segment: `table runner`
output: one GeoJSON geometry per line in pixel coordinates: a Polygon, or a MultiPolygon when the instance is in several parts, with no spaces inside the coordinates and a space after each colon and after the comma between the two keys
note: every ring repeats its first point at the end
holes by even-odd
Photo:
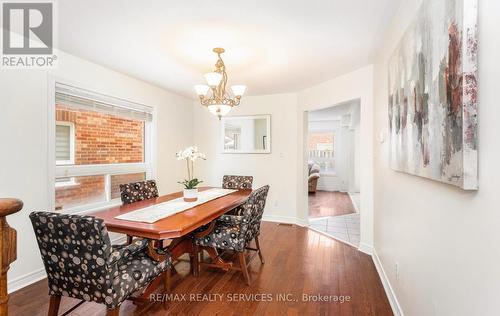
{"type": "Polygon", "coordinates": [[[164,218],[186,210],[220,197],[236,192],[236,190],[216,188],[198,192],[198,200],[194,202],[185,202],[182,197],[134,211],[121,215],[115,217],[116,219],[141,222],[152,223],[164,218]]]}

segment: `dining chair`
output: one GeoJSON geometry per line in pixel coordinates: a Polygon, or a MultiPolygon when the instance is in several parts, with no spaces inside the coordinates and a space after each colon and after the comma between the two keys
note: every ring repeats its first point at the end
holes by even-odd
{"type": "MultiPolygon", "coordinates": [[[[148,199],[160,197],[159,196],[157,185],[155,180],[145,180],[147,181],[142,181],[125,184],[119,184],[121,200],[123,204],[129,204],[148,199]]],[[[127,235],[127,244],[131,244],[134,237],[127,235]]]]}
{"type": "Polygon", "coordinates": [[[235,269],[242,271],[247,284],[250,285],[250,280],[248,272],[248,266],[251,262],[254,256],[247,262],[245,255],[245,250],[256,251],[260,258],[262,264],[264,264],[263,254],[259,244],[260,226],[267,196],[270,186],[266,185],[252,192],[245,203],[239,207],[239,215],[224,215],[217,219],[214,228],[209,234],[202,236],[195,236],[194,242],[195,246],[195,253],[198,254],[200,246],[213,247],[224,251],[229,250],[237,251],[240,267],[235,269]],[[256,248],[250,248],[249,245],[253,239],[255,240],[256,248]]]}
{"type": "Polygon", "coordinates": [[[31,220],[47,275],[50,299],[48,316],[57,315],[62,295],[84,301],[100,303],[105,305],[107,309],[107,315],[119,315],[120,305],[136,291],[145,287],[155,278],[164,273],[164,293],[170,292],[170,281],[172,258],[168,252],[161,252],[166,256],[166,260],[158,262],[149,258],[147,252],[147,241],[143,239],[137,240],[130,245],[112,246],[103,220],[88,216],[71,215],[45,212],[32,212],[29,216],[31,220]]]}
{"type": "Polygon", "coordinates": [[[140,201],[153,198],[157,198],[159,196],[158,191],[157,185],[155,180],[145,180],[147,181],[142,181],[125,184],[120,184],[120,191],[121,199],[124,204],[129,204],[140,201]]]}
{"type": "Polygon", "coordinates": [[[245,176],[229,175],[225,175],[223,176],[223,180],[222,187],[225,189],[251,189],[252,187],[253,180],[253,176],[245,176]]]}

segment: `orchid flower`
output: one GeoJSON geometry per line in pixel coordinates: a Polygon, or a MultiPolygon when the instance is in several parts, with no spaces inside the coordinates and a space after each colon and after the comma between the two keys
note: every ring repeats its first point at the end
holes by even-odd
{"type": "Polygon", "coordinates": [[[201,159],[206,160],[206,155],[198,151],[198,148],[195,146],[191,146],[177,152],[176,155],[177,160],[186,160],[188,175],[188,179],[183,182],[178,182],[184,185],[186,189],[192,189],[196,187],[200,183],[202,182],[195,178],[194,177],[194,163],[197,159],[201,159]]]}

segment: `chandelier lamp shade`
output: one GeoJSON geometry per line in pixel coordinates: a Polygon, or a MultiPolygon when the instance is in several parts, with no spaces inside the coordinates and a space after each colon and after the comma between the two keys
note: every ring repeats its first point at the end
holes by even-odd
{"type": "Polygon", "coordinates": [[[231,92],[226,90],[228,79],[224,63],[220,55],[226,51],[222,48],[214,48],[213,51],[217,54],[218,58],[215,66],[215,70],[204,75],[207,84],[200,84],[193,86],[200,100],[200,103],[208,108],[209,112],[218,117],[219,119],[229,113],[233,107],[238,106],[243,95],[246,89],[246,85],[235,85],[231,86],[231,92]]]}

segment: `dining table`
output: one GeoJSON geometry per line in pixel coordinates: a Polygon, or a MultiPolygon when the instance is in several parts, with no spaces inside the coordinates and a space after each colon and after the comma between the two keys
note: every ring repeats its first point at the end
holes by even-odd
{"type": "MultiPolygon", "coordinates": [[[[157,261],[165,260],[164,250],[167,250],[175,261],[184,254],[189,253],[191,264],[191,270],[194,276],[198,276],[198,250],[205,250],[212,261],[211,266],[227,271],[232,267],[232,262],[224,261],[219,255],[215,247],[202,247],[198,249],[194,242],[194,236],[201,237],[208,235],[215,227],[215,219],[227,213],[245,202],[252,192],[252,189],[242,189],[211,200],[158,220],[152,223],[127,220],[116,218],[125,214],[177,199],[183,196],[183,192],[177,192],[141,201],[108,208],[96,212],[91,215],[103,220],[109,232],[120,233],[135,237],[147,239],[148,243],[148,256],[157,261]],[[169,242],[168,246],[164,246],[167,239],[169,242]]],[[[199,191],[214,189],[213,187],[202,187],[199,191]]]]}

